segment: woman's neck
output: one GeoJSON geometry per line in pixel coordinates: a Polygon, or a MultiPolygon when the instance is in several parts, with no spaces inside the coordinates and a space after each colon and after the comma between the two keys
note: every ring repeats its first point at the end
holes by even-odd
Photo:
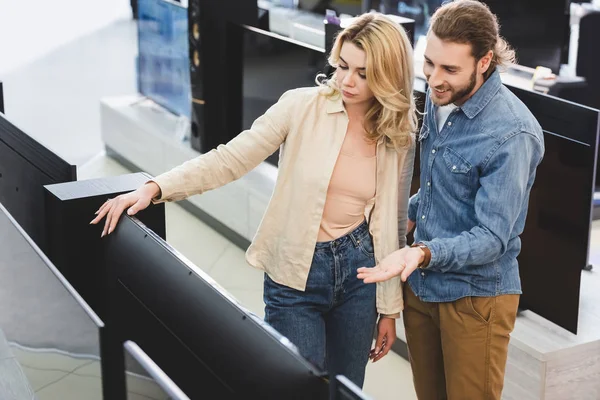
{"type": "Polygon", "coordinates": [[[371,105],[370,103],[364,103],[352,104],[348,104],[344,103],[345,110],[348,115],[350,119],[363,121],[371,105]]]}

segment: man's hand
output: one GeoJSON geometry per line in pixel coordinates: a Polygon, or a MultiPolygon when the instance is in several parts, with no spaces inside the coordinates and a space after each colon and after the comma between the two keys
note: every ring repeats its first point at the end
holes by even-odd
{"type": "Polygon", "coordinates": [[[396,339],[396,326],[395,319],[386,317],[380,317],[377,328],[378,330],[377,338],[375,348],[371,350],[369,357],[374,363],[384,357],[390,350],[392,345],[396,339]]]}
{"type": "Polygon", "coordinates": [[[422,261],[424,257],[424,252],[420,248],[416,248],[405,247],[390,254],[381,261],[377,266],[370,268],[363,267],[358,269],[358,278],[363,280],[366,283],[382,282],[390,279],[396,276],[401,276],[402,281],[406,281],[410,275],[418,266],[422,261]]]}
{"type": "Polygon", "coordinates": [[[406,266],[401,274],[401,278],[402,282],[406,282],[408,278],[418,267],[424,259],[424,251],[419,248],[408,248],[406,259],[406,266]]]}

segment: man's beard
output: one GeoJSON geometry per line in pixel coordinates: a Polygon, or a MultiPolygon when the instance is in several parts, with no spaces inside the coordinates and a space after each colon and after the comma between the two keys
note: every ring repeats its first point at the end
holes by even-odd
{"type": "MultiPolygon", "coordinates": [[[[476,70],[474,70],[470,77],[467,85],[455,91],[454,87],[449,87],[449,89],[453,94],[448,101],[444,101],[443,103],[439,103],[439,100],[436,99],[433,93],[430,96],[433,102],[438,106],[445,106],[454,103],[463,98],[471,93],[474,88],[476,84],[476,70]]],[[[432,92],[434,89],[432,87],[432,92]]]]}

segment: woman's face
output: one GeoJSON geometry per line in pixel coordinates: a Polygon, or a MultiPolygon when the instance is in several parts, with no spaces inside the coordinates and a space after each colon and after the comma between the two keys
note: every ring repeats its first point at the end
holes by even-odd
{"type": "Polygon", "coordinates": [[[365,52],[352,43],[346,41],[342,45],[338,67],[336,70],[336,80],[342,94],[344,102],[349,105],[359,104],[371,101],[375,97],[367,83],[365,67],[366,67],[366,56],[365,52]]]}

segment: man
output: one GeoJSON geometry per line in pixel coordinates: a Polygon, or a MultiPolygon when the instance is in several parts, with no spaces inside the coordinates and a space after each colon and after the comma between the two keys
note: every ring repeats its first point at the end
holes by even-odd
{"type": "Polygon", "coordinates": [[[497,19],[484,4],[471,0],[457,0],[440,7],[432,18],[426,46],[424,70],[429,86],[424,123],[419,136],[421,148],[420,191],[409,200],[409,232],[416,224],[415,244],[391,254],[374,268],[359,268],[359,277],[368,283],[385,280],[398,275],[409,282],[404,285],[404,322],[415,386],[419,399],[501,399],[510,333],[514,327],[521,288],[517,260],[521,247],[520,236],[524,228],[530,191],[544,152],[543,134],[540,126],[525,105],[501,83],[498,68],[512,62],[515,54],[500,37],[497,19]]]}

